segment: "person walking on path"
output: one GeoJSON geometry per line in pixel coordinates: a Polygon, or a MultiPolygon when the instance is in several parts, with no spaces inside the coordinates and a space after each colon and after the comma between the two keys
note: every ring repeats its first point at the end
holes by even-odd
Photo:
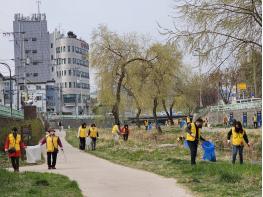
{"type": "Polygon", "coordinates": [[[113,125],[112,132],[114,143],[114,144],[118,144],[119,142],[120,127],[120,123],[116,123],[118,124],[113,125]]]}
{"type": "Polygon", "coordinates": [[[196,163],[197,150],[199,141],[199,139],[203,141],[207,141],[201,136],[201,129],[203,124],[203,120],[200,118],[199,118],[193,123],[189,123],[185,129],[186,133],[187,131],[186,138],[190,150],[191,158],[191,165],[195,165],[196,163]]]}
{"type": "Polygon", "coordinates": [[[240,163],[241,164],[243,164],[243,155],[244,141],[246,142],[249,147],[250,147],[250,144],[246,133],[242,126],[241,122],[239,121],[238,120],[235,124],[235,127],[232,127],[230,131],[228,133],[227,138],[229,145],[230,143],[230,139],[232,135],[232,164],[235,164],[237,153],[239,153],[240,163]]]}
{"type": "Polygon", "coordinates": [[[77,136],[79,139],[79,149],[81,150],[85,150],[86,143],[87,131],[87,127],[86,123],[84,123],[79,127],[77,136]]]}
{"type": "Polygon", "coordinates": [[[144,120],[144,124],[146,132],[148,129],[148,120],[144,120]]]}
{"type": "Polygon", "coordinates": [[[223,119],[223,125],[225,126],[225,130],[227,128],[228,124],[228,117],[225,115],[223,119]]]}
{"type": "Polygon", "coordinates": [[[257,114],[254,114],[253,119],[254,128],[256,129],[258,126],[257,118],[257,114]]]}
{"type": "Polygon", "coordinates": [[[49,135],[48,135],[41,140],[40,144],[42,145],[46,144],[47,158],[48,169],[56,169],[56,163],[58,151],[58,146],[60,147],[63,152],[63,147],[61,141],[59,137],[55,135],[55,130],[53,129],[49,129],[48,131],[49,135]]]}
{"type": "Polygon", "coordinates": [[[99,134],[95,124],[93,124],[95,123],[91,124],[91,128],[89,128],[88,136],[92,139],[92,140],[91,144],[92,150],[96,150],[96,145],[97,137],[99,137],[99,134]]]}
{"type": "Polygon", "coordinates": [[[26,147],[22,141],[21,136],[22,135],[18,134],[18,131],[16,127],[14,127],[6,139],[4,149],[5,147],[5,152],[9,153],[8,154],[8,156],[11,160],[12,166],[14,170],[14,172],[19,172],[19,159],[21,155],[21,149],[26,148],[26,147]]]}
{"type": "Polygon", "coordinates": [[[124,141],[127,141],[128,139],[129,133],[129,129],[128,124],[125,124],[123,128],[122,127],[121,132],[123,136],[124,141]]]}

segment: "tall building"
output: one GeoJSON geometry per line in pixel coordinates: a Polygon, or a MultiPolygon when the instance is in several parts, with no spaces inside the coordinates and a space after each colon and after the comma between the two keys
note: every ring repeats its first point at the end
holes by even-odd
{"type": "Polygon", "coordinates": [[[51,75],[56,82],[59,88],[60,92],[60,111],[65,114],[89,114],[90,94],[89,71],[89,64],[88,57],[89,47],[88,43],[78,38],[73,32],[69,32],[66,36],[55,30],[50,36],[50,58],[53,63],[51,67],[51,75]]]}
{"type": "Polygon", "coordinates": [[[25,17],[21,14],[15,14],[13,25],[14,37],[14,44],[15,66],[15,73],[18,83],[25,83],[29,82],[32,83],[45,82],[50,80],[50,54],[49,45],[50,47],[49,38],[49,33],[47,29],[47,22],[45,14],[34,14],[31,16],[25,17]]]}

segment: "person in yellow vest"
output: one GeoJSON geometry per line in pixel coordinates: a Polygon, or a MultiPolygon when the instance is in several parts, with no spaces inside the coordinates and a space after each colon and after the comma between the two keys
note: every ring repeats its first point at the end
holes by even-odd
{"type": "Polygon", "coordinates": [[[254,128],[256,129],[258,127],[257,114],[254,114],[253,119],[254,128]]]}
{"type": "Polygon", "coordinates": [[[20,133],[19,135],[16,127],[14,127],[10,133],[8,135],[5,142],[5,152],[8,152],[8,155],[11,161],[12,165],[13,168],[15,172],[19,172],[19,159],[21,155],[21,149],[27,147],[23,144],[20,133]]]}
{"type": "Polygon", "coordinates": [[[113,125],[112,132],[114,143],[115,144],[117,144],[119,142],[120,128],[120,123],[116,123],[118,124],[113,125]]]}
{"type": "Polygon", "coordinates": [[[201,129],[203,124],[203,120],[200,118],[199,118],[193,123],[188,123],[185,129],[186,133],[186,139],[190,150],[191,158],[191,165],[195,165],[196,163],[197,150],[198,146],[199,140],[206,141],[201,135],[201,129]]]}
{"type": "Polygon", "coordinates": [[[86,143],[86,139],[88,130],[86,123],[84,123],[79,127],[77,137],[78,137],[80,142],[79,145],[79,149],[81,150],[85,150],[86,143]]]}
{"type": "Polygon", "coordinates": [[[63,147],[61,141],[59,137],[55,135],[55,130],[53,129],[49,129],[48,131],[49,135],[48,135],[42,139],[40,144],[42,145],[46,144],[47,158],[48,169],[56,169],[56,163],[58,151],[58,146],[60,147],[63,152],[63,147]]]}
{"type": "Polygon", "coordinates": [[[235,164],[237,153],[239,153],[240,163],[241,164],[243,164],[243,155],[244,141],[246,142],[249,147],[250,145],[247,135],[245,131],[242,126],[241,122],[240,121],[236,121],[235,126],[231,128],[231,129],[228,133],[227,137],[228,143],[230,143],[230,139],[232,135],[232,147],[233,145],[232,152],[232,163],[235,164]]]}
{"type": "Polygon", "coordinates": [[[91,144],[92,150],[96,150],[96,143],[97,139],[99,136],[99,134],[95,124],[93,124],[95,123],[91,124],[91,128],[89,130],[88,135],[92,140],[91,144]]]}

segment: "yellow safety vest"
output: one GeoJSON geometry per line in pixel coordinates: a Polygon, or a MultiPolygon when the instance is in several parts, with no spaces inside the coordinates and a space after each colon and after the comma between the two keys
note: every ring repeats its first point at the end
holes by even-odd
{"type": "Polygon", "coordinates": [[[254,122],[257,122],[257,116],[254,116],[253,118],[254,122]]]}
{"type": "Polygon", "coordinates": [[[236,132],[235,128],[233,126],[232,131],[232,144],[235,145],[240,146],[238,145],[243,145],[244,141],[244,138],[243,137],[245,133],[244,129],[243,132],[240,133],[236,132]]]}
{"type": "Polygon", "coordinates": [[[91,128],[89,129],[90,131],[90,137],[97,137],[97,132],[98,134],[97,128],[91,128]]]}
{"type": "Polygon", "coordinates": [[[84,138],[87,137],[87,128],[82,128],[81,126],[79,136],[80,137],[84,138]]]}
{"type": "MultiPolygon", "coordinates": [[[[186,140],[191,141],[195,141],[196,131],[196,127],[194,123],[191,123],[191,134],[195,137],[193,137],[188,133],[187,132],[186,140]]],[[[200,138],[201,134],[201,130],[202,129],[198,128],[198,140],[200,138]]]]}
{"type": "Polygon", "coordinates": [[[187,123],[191,123],[190,117],[187,117],[186,121],[187,123]]]}
{"type": "Polygon", "coordinates": [[[119,132],[119,128],[118,125],[114,125],[112,129],[112,134],[117,134],[119,132]]]}
{"type": "Polygon", "coordinates": [[[15,148],[17,152],[18,151],[20,150],[21,135],[19,134],[18,133],[15,139],[14,136],[11,132],[11,134],[9,134],[9,149],[11,148],[15,148]]]}
{"type": "Polygon", "coordinates": [[[50,135],[46,137],[46,142],[47,152],[54,152],[54,148],[58,149],[58,136],[50,136],[50,135]]]}

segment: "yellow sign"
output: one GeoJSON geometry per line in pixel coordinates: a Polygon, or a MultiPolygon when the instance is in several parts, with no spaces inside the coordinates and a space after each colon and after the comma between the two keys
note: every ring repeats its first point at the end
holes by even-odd
{"type": "Polygon", "coordinates": [[[245,83],[239,83],[238,86],[239,89],[242,90],[246,90],[247,88],[247,84],[245,83]]]}

